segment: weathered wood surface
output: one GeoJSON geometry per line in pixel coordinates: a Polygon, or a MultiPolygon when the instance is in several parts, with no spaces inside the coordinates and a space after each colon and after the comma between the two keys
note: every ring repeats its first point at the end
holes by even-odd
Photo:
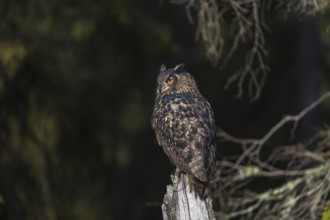
{"type": "Polygon", "coordinates": [[[172,185],[167,185],[167,192],[164,197],[164,200],[162,206],[163,219],[166,220],[215,220],[214,213],[212,209],[212,205],[211,200],[207,195],[205,199],[198,198],[194,192],[190,192],[190,187],[186,175],[182,174],[178,175],[172,176],[172,185]]]}

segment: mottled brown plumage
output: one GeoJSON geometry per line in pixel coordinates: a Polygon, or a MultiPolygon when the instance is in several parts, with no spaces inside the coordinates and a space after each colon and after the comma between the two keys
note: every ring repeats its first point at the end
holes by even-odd
{"type": "Polygon", "coordinates": [[[183,69],[183,63],[172,69],[167,69],[162,65],[158,79],[157,95],[152,116],[152,126],[155,132],[158,143],[164,150],[174,165],[181,171],[189,175],[192,180],[191,187],[201,196],[204,192],[205,185],[214,178],[215,164],[216,128],[213,112],[210,105],[200,92],[193,77],[183,69]]]}

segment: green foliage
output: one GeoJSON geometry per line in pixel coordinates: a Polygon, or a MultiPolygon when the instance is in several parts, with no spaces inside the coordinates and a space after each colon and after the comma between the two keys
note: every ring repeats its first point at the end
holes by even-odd
{"type": "Polygon", "coordinates": [[[326,207],[325,205],[324,210],[322,216],[322,220],[329,220],[330,218],[330,204],[329,200],[326,204],[326,207]]]}
{"type": "Polygon", "coordinates": [[[154,78],[145,82],[139,74],[147,71],[150,65],[160,64],[159,58],[155,57],[154,53],[163,54],[179,50],[173,39],[169,29],[153,19],[132,2],[119,0],[101,0],[96,2],[91,0],[75,1],[27,1],[21,2],[15,0],[0,2],[1,17],[0,26],[0,144],[1,188],[0,205],[6,204],[6,219],[115,219],[114,211],[127,201],[126,196],[118,197],[119,190],[112,187],[118,184],[113,178],[124,175],[130,170],[135,162],[134,155],[143,154],[149,148],[142,148],[141,152],[136,153],[135,146],[140,135],[149,132],[149,117],[153,92],[153,88],[149,84],[154,78]]]}
{"type": "Polygon", "coordinates": [[[3,196],[2,195],[1,193],[0,195],[0,205],[6,204],[5,203],[5,201],[3,196]]]}

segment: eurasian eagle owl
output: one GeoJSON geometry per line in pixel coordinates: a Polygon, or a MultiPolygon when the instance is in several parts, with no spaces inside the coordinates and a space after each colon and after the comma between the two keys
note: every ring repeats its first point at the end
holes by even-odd
{"type": "Polygon", "coordinates": [[[188,175],[193,181],[189,183],[191,187],[198,195],[203,195],[205,190],[205,185],[214,178],[215,168],[216,129],[213,111],[209,103],[201,94],[197,87],[195,80],[188,72],[183,69],[183,63],[173,68],[168,69],[162,64],[158,78],[157,94],[152,115],[152,126],[155,132],[158,143],[164,150],[174,165],[181,171],[188,175]]]}

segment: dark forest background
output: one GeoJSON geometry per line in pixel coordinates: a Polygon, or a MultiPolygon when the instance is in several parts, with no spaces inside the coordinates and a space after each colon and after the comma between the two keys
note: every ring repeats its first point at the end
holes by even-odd
{"type": "MultiPolygon", "coordinates": [[[[272,68],[260,98],[253,103],[248,97],[235,99],[236,88],[223,89],[227,79],[241,64],[249,44],[239,48],[225,68],[214,67],[206,57],[202,43],[196,40],[196,26],[187,19],[185,7],[171,4],[167,1],[143,0],[70,0],[66,1],[54,0],[1,0],[0,5],[0,218],[5,220],[42,219],[48,220],[65,219],[89,220],[94,219],[162,219],[160,206],[173,168],[161,148],[157,146],[150,124],[150,119],[155,95],[156,79],[161,64],[172,66],[184,62],[188,71],[194,75],[201,91],[213,106],[218,127],[235,136],[243,138],[260,137],[286,114],[297,113],[330,88],[330,16],[324,11],[317,17],[301,17],[270,11],[265,18],[272,31],[266,33],[266,48],[269,52],[265,62],[272,68]]],[[[295,142],[305,141],[329,122],[330,102],[325,102],[321,107],[307,116],[299,125],[295,142]]],[[[217,157],[239,153],[241,148],[219,141],[217,157]]],[[[228,32],[224,34],[225,54],[234,37],[229,32],[230,27],[226,27],[228,32]]],[[[288,127],[273,142],[289,143],[288,127]]]]}

